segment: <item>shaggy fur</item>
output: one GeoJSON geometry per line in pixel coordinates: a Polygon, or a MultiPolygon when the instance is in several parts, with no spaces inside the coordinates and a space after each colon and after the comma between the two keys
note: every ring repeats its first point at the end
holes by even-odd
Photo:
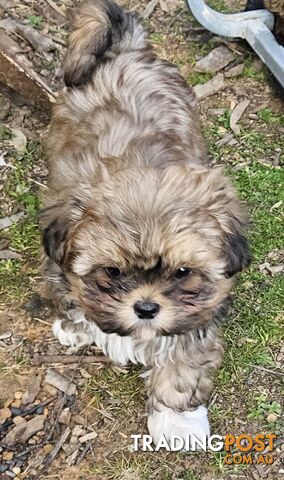
{"type": "Polygon", "coordinates": [[[146,380],[148,391],[149,428],[155,440],[169,417],[167,436],[182,431],[190,434],[198,424],[198,414],[202,425],[198,434],[209,432],[202,405],[207,402],[211,387],[210,371],[220,365],[223,351],[218,335],[218,324],[226,312],[234,276],[250,263],[245,235],[246,223],[241,205],[228,178],[223,175],[222,168],[208,168],[206,148],[201,132],[195,97],[174,65],[157,58],[147,40],[145,31],[134,15],[122,10],[110,0],[85,1],[74,13],[73,27],[65,64],[65,80],[68,88],[61,92],[53,112],[47,143],[49,163],[49,182],[41,216],[44,249],[43,274],[59,315],[53,331],[62,343],[73,347],[95,342],[118,363],[139,362],[150,368],[146,380]]]}

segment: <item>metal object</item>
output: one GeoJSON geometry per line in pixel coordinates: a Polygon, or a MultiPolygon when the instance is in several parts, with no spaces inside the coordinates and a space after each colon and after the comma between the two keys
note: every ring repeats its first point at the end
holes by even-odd
{"type": "Polygon", "coordinates": [[[274,25],[274,15],[266,10],[259,10],[230,14],[225,14],[217,12],[208,6],[204,0],[187,0],[188,5],[192,13],[199,22],[202,25],[207,29],[219,35],[230,37],[239,37],[245,39],[271,71],[278,81],[284,88],[284,49],[276,40],[271,31],[274,25]]]}

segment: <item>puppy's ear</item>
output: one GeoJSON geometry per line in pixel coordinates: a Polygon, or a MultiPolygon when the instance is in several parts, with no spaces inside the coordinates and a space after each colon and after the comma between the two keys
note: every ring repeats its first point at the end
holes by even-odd
{"type": "Polygon", "coordinates": [[[224,249],[224,253],[227,263],[225,270],[225,276],[229,278],[245,269],[250,264],[251,256],[246,236],[248,224],[245,207],[239,199],[230,180],[224,174],[222,168],[215,168],[209,173],[208,184],[211,191],[209,209],[210,213],[214,215],[220,226],[223,238],[224,249]]]}
{"type": "Polygon", "coordinates": [[[75,226],[82,217],[84,209],[84,205],[80,199],[74,198],[73,199],[61,200],[54,204],[40,211],[40,221],[43,231],[42,237],[43,245],[46,254],[55,261],[60,264],[64,261],[65,247],[66,243],[71,234],[71,233],[75,226]]]}
{"type": "Polygon", "coordinates": [[[247,267],[248,267],[251,261],[251,256],[247,240],[245,236],[236,230],[235,233],[226,234],[224,238],[225,248],[224,246],[225,255],[227,259],[227,266],[225,271],[225,275],[228,279],[239,272],[243,271],[247,267]]]}

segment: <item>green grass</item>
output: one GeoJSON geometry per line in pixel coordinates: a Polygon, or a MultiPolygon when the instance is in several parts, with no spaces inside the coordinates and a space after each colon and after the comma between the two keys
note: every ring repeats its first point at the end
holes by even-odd
{"type": "Polygon", "coordinates": [[[33,28],[40,29],[42,28],[43,20],[44,20],[42,16],[34,15],[30,15],[27,20],[28,20],[29,23],[33,28]]]}
{"type": "MultiPolygon", "coordinates": [[[[8,201],[13,203],[15,212],[20,210],[24,212],[24,217],[10,227],[0,233],[0,240],[4,238],[9,240],[9,248],[13,249],[22,255],[22,260],[0,260],[0,294],[9,299],[18,299],[28,295],[32,286],[31,281],[36,272],[36,266],[38,259],[40,241],[37,220],[37,214],[39,206],[38,195],[38,187],[32,180],[32,174],[34,166],[42,154],[40,143],[34,141],[27,144],[26,152],[18,153],[9,147],[8,153],[11,160],[12,167],[9,173],[8,177],[3,186],[4,194],[8,201]]],[[[6,129],[3,135],[3,128],[0,132],[2,132],[2,141],[11,139],[9,129],[6,129]]],[[[4,215],[0,205],[0,217],[4,215]]]]}

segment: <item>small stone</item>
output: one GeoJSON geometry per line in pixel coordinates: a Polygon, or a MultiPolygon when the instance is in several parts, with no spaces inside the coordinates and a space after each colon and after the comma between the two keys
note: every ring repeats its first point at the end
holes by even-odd
{"type": "Polygon", "coordinates": [[[21,473],[21,469],[19,467],[15,467],[11,470],[17,475],[19,475],[21,473]]]}
{"type": "Polygon", "coordinates": [[[9,461],[13,459],[14,453],[10,451],[4,451],[2,455],[3,460],[5,461],[9,461]]]}
{"type": "Polygon", "coordinates": [[[54,447],[52,444],[46,444],[43,448],[43,449],[46,454],[50,454],[53,451],[54,447]]]}
{"type": "Polygon", "coordinates": [[[11,407],[9,406],[13,403],[14,399],[15,398],[10,398],[6,400],[4,404],[4,408],[6,408],[11,407]]]}
{"type": "Polygon", "coordinates": [[[29,404],[34,402],[40,390],[41,381],[41,377],[39,376],[34,376],[31,381],[28,385],[27,389],[24,394],[22,398],[22,403],[25,405],[29,404]]]}
{"type": "Polygon", "coordinates": [[[63,409],[59,417],[59,422],[66,425],[69,425],[71,418],[71,413],[69,408],[68,407],[64,409],[63,409]]]}
{"type": "Polygon", "coordinates": [[[0,473],[4,473],[8,468],[8,466],[4,464],[0,464],[0,473]]]}
{"type": "Polygon", "coordinates": [[[23,393],[19,391],[17,391],[16,393],[15,391],[14,398],[17,400],[21,400],[23,396],[23,393]]]}
{"type": "Polygon", "coordinates": [[[216,48],[212,50],[209,54],[204,57],[197,62],[194,68],[197,72],[208,73],[210,72],[215,73],[219,71],[225,67],[235,59],[233,54],[225,45],[221,45],[216,48]]]}
{"type": "Polygon", "coordinates": [[[22,411],[20,408],[10,406],[12,407],[10,409],[13,416],[17,416],[21,415],[22,411]]]}
{"type": "Polygon", "coordinates": [[[252,68],[250,69],[257,73],[261,72],[264,68],[264,63],[258,58],[256,58],[252,63],[250,68],[252,68]]]}
{"type": "Polygon", "coordinates": [[[44,410],[45,410],[43,406],[42,405],[40,406],[36,409],[36,414],[40,415],[44,414],[44,410]]]}
{"type": "Polygon", "coordinates": [[[276,414],[270,413],[267,417],[267,419],[266,417],[268,423],[272,423],[276,422],[276,421],[278,417],[276,414]]]}
{"type": "Polygon", "coordinates": [[[48,411],[49,413],[48,408],[44,408],[43,414],[47,417],[48,415],[48,411]]]}
{"type": "MultiPolygon", "coordinates": [[[[68,457],[73,454],[74,451],[78,450],[81,446],[76,437],[75,441],[71,442],[67,444],[65,443],[62,447],[67,457],[68,457]]],[[[73,439],[75,438],[74,436],[73,439]]]]}
{"type": "Polygon", "coordinates": [[[219,73],[214,77],[208,81],[204,84],[199,84],[193,87],[193,89],[195,93],[198,100],[209,96],[216,93],[217,92],[222,89],[226,86],[223,73],[219,73]]]}
{"type": "Polygon", "coordinates": [[[79,438],[79,442],[81,443],[85,443],[86,442],[94,439],[98,436],[97,432],[93,431],[94,432],[91,432],[87,434],[86,434],[79,438]]]}
{"type": "Polygon", "coordinates": [[[8,445],[12,445],[16,443],[25,443],[35,434],[39,431],[44,429],[44,423],[47,418],[43,415],[39,415],[25,423],[16,426],[11,430],[8,433],[4,438],[3,442],[8,445]]]}
{"type": "Polygon", "coordinates": [[[3,408],[1,409],[0,410],[0,424],[4,423],[4,422],[12,416],[12,413],[10,409],[8,408],[3,408]]]}
{"type": "Polygon", "coordinates": [[[86,432],[85,430],[78,425],[77,425],[73,428],[72,432],[72,436],[77,437],[84,435],[86,432]]]}
{"type": "Polygon", "coordinates": [[[8,469],[5,473],[8,477],[13,478],[15,478],[15,476],[14,472],[13,472],[9,470],[8,469]]]}
{"type": "Polygon", "coordinates": [[[224,72],[224,76],[227,78],[232,78],[238,76],[242,74],[244,69],[244,64],[241,63],[241,64],[236,65],[228,70],[224,72]]]}
{"type": "Polygon", "coordinates": [[[11,405],[11,406],[16,408],[20,408],[21,404],[21,400],[20,399],[16,399],[11,405]]]}
{"type": "Polygon", "coordinates": [[[25,418],[24,418],[20,416],[16,416],[13,418],[13,422],[15,425],[19,425],[21,424],[26,423],[26,422],[25,418]]]}
{"type": "Polygon", "coordinates": [[[74,421],[74,423],[85,426],[87,425],[87,421],[86,418],[80,415],[75,415],[72,417],[72,421],[74,421]]]}

